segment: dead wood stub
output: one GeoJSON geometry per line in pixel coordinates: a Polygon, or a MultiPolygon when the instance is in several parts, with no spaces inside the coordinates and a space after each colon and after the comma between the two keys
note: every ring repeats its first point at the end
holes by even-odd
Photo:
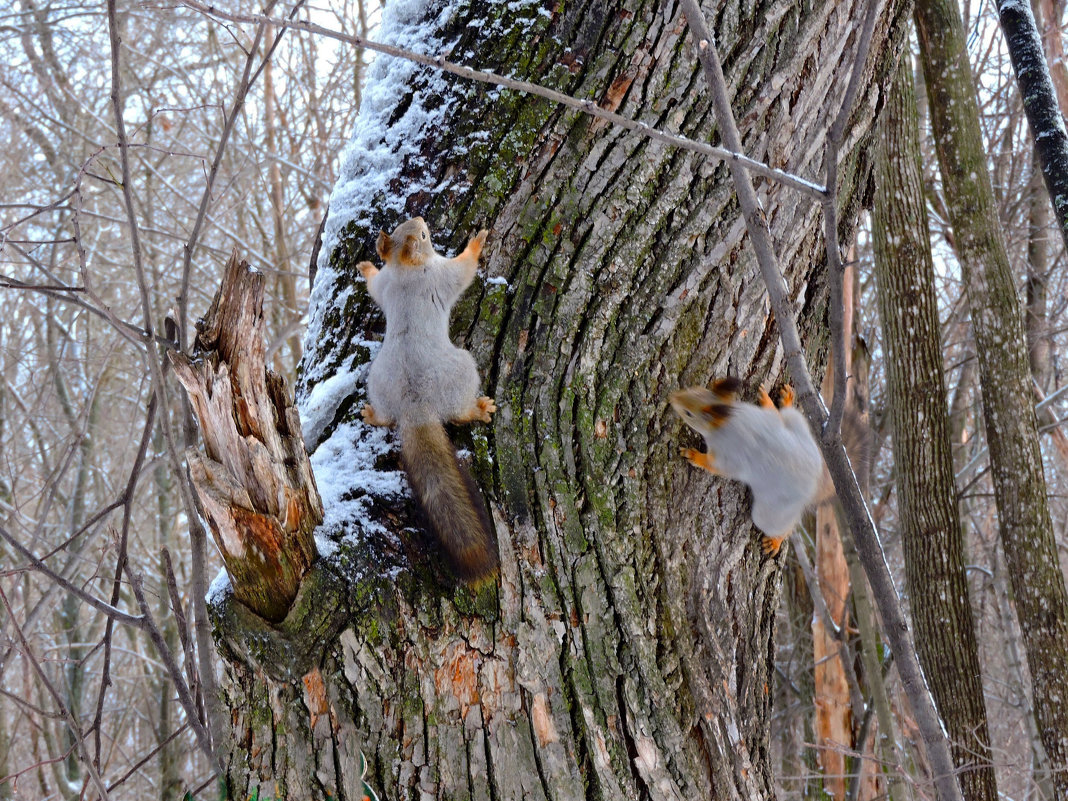
{"type": "Polygon", "coordinates": [[[222,284],[205,317],[198,323],[192,358],[172,351],[169,357],[196,413],[203,439],[203,453],[191,450],[187,455],[194,487],[232,582],[235,597],[264,619],[278,622],[285,617],[305,575],[317,555],[312,532],[322,519],[323,510],[301,434],[299,416],[283,378],[266,368],[262,308],[264,278],[234,254],[226,266],[222,284]]]}

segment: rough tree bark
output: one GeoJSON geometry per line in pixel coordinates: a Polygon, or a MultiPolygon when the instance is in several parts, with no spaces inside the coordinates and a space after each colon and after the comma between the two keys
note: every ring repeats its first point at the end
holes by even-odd
{"type": "Polygon", "coordinates": [[[1042,40],[1029,0],[999,0],[999,19],[1016,76],[1035,146],[1035,150],[1058,223],[1063,241],[1068,245],[1068,132],[1065,128],[1052,78],[1045,59],[1042,40]]]}
{"type": "MultiPolygon", "coordinates": [[[[783,362],[725,167],[520,94],[476,85],[380,56],[371,68],[358,130],[330,206],[298,396],[326,515],[317,540],[326,556],[305,578],[288,617],[277,627],[257,620],[229,597],[213,604],[235,734],[225,771],[231,796],[358,798],[361,753],[367,757],[370,783],[395,798],[769,798],[772,794],[768,741],[773,623],[780,589],[779,563],[762,556],[743,490],[690,469],[676,457],[679,444],[692,444],[666,407],[668,391],[730,372],[756,383],[777,379],[783,362]],[[357,277],[356,262],[372,256],[376,232],[416,213],[427,219],[439,250],[458,247],[477,228],[491,228],[485,260],[490,279],[471,288],[454,315],[454,335],[472,351],[499,410],[491,426],[451,432],[470,456],[498,528],[500,583],[476,594],[450,584],[411,513],[391,435],[359,423],[364,371],[383,323],[357,277]]],[[[712,117],[682,16],[674,5],[634,0],[556,4],[472,2],[387,5],[381,38],[544,84],[702,142],[713,136],[712,117]]],[[[828,109],[841,99],[858,33],[853,3],[769,1],[751,6],[709,3],[749,155],[802,174],[818,174],[828,109]]],[[[823,363],[826,303],[818,207],[777,185],[763,186],[764,204],[814,364],[823,363]]],[[[904,33],[901,8],[890,2],[880,19],[840,178],[843,237],[852,231],[871,165],[871,122],[904,33]]]]}
{"type": "Polygon", "coordinates": [[[934,273],[923,188],[918,123],[911,65],[904,60],[892,82],[877,159],[873,238],[880,318],[886,350],[887,381],[900,519],[911,612],[918,651],[929,684],[951,740],[965,799],[997,799],[978,650],[964,564],[964,541],[957,501],[949,433],[948,409],[934,273]]]}
{"type": "Polygon", "coordinates": [[[1068,599],[1051,523],[1031,390],[1031,380],[1019,300],[1004,243],[983,148],[973,77],[967,59],[965,32],[958,7],[953,0],[917,0],[915,14],[935,143],[974,329],[982,389],[984,417],[999,524],[1035,694],[1034,710],[1043,745],[1053,767],[1058,799],[1068,798],[1068,672],[1068,599]]]}

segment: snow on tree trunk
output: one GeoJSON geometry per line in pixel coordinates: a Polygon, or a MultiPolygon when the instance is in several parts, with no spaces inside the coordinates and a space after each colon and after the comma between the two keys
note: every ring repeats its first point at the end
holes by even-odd
{"type": "Polygon", "coordinates": [[[1016,76],[1046,186],[1049,193],[1063,239],[1068,246],[1068,136],[1043,50],[1042,42],[1029,0],[1000,0],[999,5],[999,19],[1016,76]]]}
{"type": "MultiPolygon", "coordinates": [[[[677,456],[679,444],[697,444],[667,409],[669,391],[730,372],[756,384],[781,378],[782,354],[725,167],[540,100],[379,56],[370,68],[360,118],[331,203],[315,285],[298,398],[326,517],[316,536],[322,559],[280,627],[266,626],[227,598],[213,605],[229,681],[225,689],[234,727],[226,778],[232,797],[353,798],[362,794],[360,753],[368,759],[368,780],[385,798],[566,799],[611,798],[771,798],[768,740],[773,626],[780,588],[780,563],[762,555],[744,489],[694,470],[677,456]],[[392,434],[359,421],[366,366],[379,344],[382,320],[355,268],[373,253],[377,232],[415,214],[427,219],[438,250],[451,254],[482,226],[491,230],[483,259],[487,277],[470,288],[453,315],[453,338],[472,351],[499,410],[491,424],[451,429],[490,504],[500,547],[501,579],[477,593],[451,583],[413,513],[392,434]]],[[[713,117],[679,9],[656,0],[577,3],[388,3],[379,39],[540,83],[702,142],[714,138],[713,117]]],[[[810,177],[818,174],[830,108],[841,101],[859,31],[854,3],[771,1],[749,6],[709,4],[749,155],[810,177]]],[[[826,304],[818,207],[779,185],[762,185],[763,200],[814,365],[823,361],[826,304]]],[[[840,180],[843,236],[851,234],[871,166],[871,121],[904,33],[901,9],[891,2],[880,21],[840,180]]]]}

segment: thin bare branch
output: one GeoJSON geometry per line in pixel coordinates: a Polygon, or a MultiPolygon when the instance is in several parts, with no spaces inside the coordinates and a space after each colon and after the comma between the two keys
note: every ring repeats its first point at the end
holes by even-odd
{"type": "Polygon", "coordinates": [[[109,617],[121,623],[143,629],[145,621],[141,617],[128,614],[86,592],[69,581],[46,565],[26,548],[4,527],[0,524],[0,537],[32,564],[34,568],[46,576],[53,582],[60,587],[109,617]]]}
{"type": "Polygon", "coordinates": [[[841,245],[838,234],[837,195],[837,179],[840,149],[865,67],[880,4],[870,0],[868,7],[849,83],[839,112],[828,133],[824,158],[826,193],[821,204],[823,213],[830,291],[829,318],[833,364],[833,391],[831,409],[823,433],[824,438],[840,439],[841,425],[846,405],[847,367],[843,288],[844,270],[841,245]]]}
{"type": "Polygon", "coordinates": [[[81,754],[82,760],[103,801],[109,798],[107,790],[91,759],[78,723],[68,707],[64,704],[60,695],[48,678],[32,651],[20,626],[15,619],[14,613],[2,588],[0,588],[0,598],[12,623],[18,639],[22,646],[22,653],[30,663],[40,682],[51,696],[61,711],[69,729],[81,754]]]}
{"type": "Polygon", "coordinates": [[[516,90],[547,99],[663,143],[743,167],[747,170],[790,187],[815,200],[822,201],[826,190],[817,184],[795,175],[768,166],[729,148],[718,147],[661,131],[648,125],[604,109],[591,100],[581,100],[530,82],[513,79],[490,71],[477,70],[450,62],[443,56],[430,57],[402,48],[373,41],[363,36],[339,32],[313,23],[254,14],[240,14],[194,0],[182,0],[183,5],[219,19],[242,23],[269,24],[296,29],[411,61],[471,80],[516,90]]]}

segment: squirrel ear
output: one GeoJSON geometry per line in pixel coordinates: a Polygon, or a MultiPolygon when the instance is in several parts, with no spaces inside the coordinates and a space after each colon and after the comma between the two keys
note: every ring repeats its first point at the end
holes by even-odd
{"type": "Polygon", "coordinates": [[[384,230],[380,230],[376,243],[376,249],[380,259],[387,260],[392,250],[392,242],[389,235],[384,230]]]}
{"type": "Polygon", "coordinates": [[[718,428],[728,421],[732,413],[732,406],[729,404],[719,403],[707,404],[700,410],[702,415],[708,422],[712,428],[718,428]]]}

